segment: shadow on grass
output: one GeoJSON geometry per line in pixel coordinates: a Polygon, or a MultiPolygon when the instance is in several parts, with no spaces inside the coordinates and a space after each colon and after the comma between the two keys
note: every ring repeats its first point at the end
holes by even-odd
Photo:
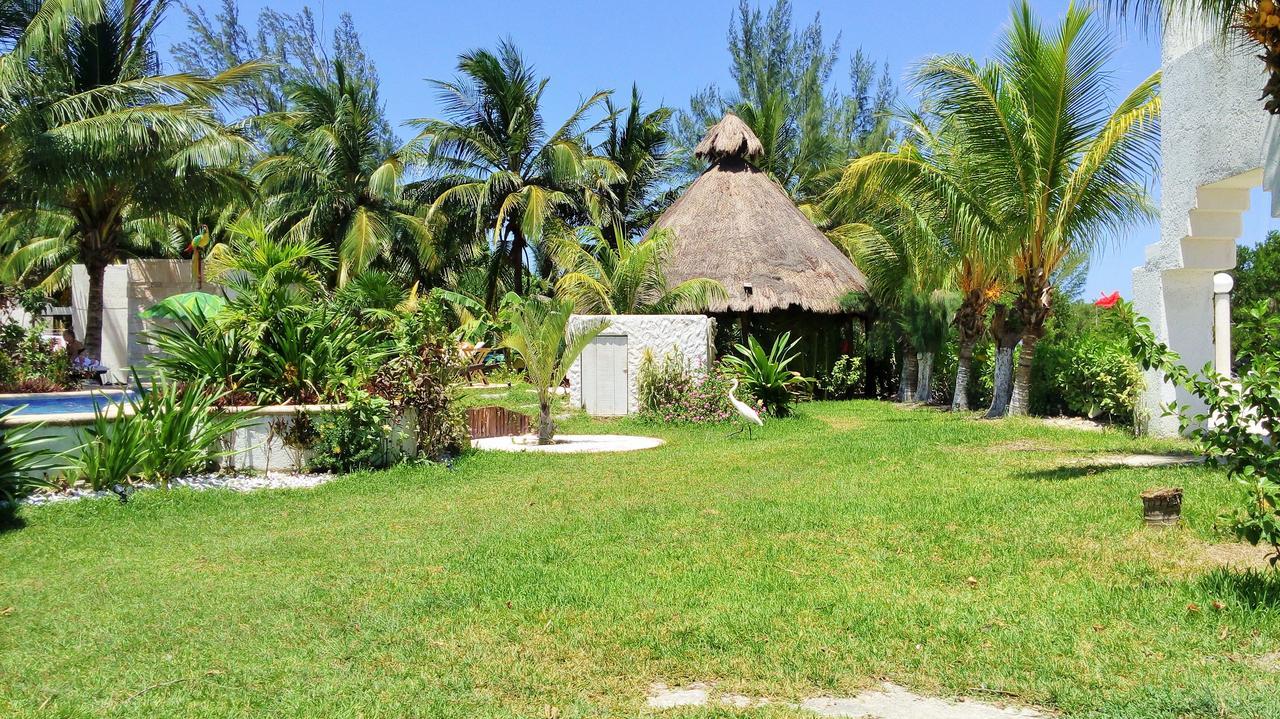
{"type": "Polygon", "coordinates": [[[1225,568],[1218,568],[1213,570],[1198,581],[1199,588],[1216,597],[1233,599],[1249,609],[1280,609],[1280,571],[1250,569],[1242,571],[1225,568]]]}
{"type": "Polygon", "coordinates": [[[0,503],[0,534],[10,531],[21,529],[26,526],[25,520],[16,514],[16,507],[12,505],[0,503]]]}
{"type": "Polygon", "coordinates": [[[1133,468],[1120,464],[1075,464],[1035,470],[1024,471],[1018,474],[1020,478],[1046,482],[1061,481],[1092,477],[1112,471],[1133,468]]]}

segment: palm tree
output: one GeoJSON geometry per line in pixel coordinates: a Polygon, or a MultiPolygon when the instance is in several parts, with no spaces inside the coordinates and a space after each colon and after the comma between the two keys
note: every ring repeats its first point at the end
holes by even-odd
{"type": "Polygon", "coordinates": [[[613,162],[590,154],[586,136],[601,128],[604,118],[587,126],[587,115],[605,102],[608,92],[596,92],[581,103],[562,124],[549,132],[542,117],[541,102],[548,80],[539,78],[510,41],[502,41],[496,53],[480,49],[461,55],[458,64],[459,79],[433,82],[443,98],[445,119],[419,119],[411,123],[420,128],[415,156],[440,176],[434,180],[441,189],[432,204],[432,213],[460,210],[472,219],[477,233],[491,232],[494,249],[487,279],[486,302],[492,308],[504,281],[519,295],[525,292],[525,254],[543,239],[544,230],[554,218],[571,219],[590,208],[597,217],[602,209],[587,190],[620,181],[622,173],[613,162]]]}
{"type": "Polygon", "coordinates": [[[67,25],[64,33],[51,33],[46,7],[67,7],[66,3],[47,3],[16,47],[39,49],[26,56],[7,55],[0,69],[0,142],[4,149],[5,204],[11,213],[4,226],[14,231],[33,230],[27,237],[12,232],[3,240],[8,257],[5,271],[28,282],[56,282],[66,278],[69,261],[84,263],[89,276],[86,351],[93,356],[101,355],[104,274],[108,265],[133,255],[174,252],[160,220],[215,198],[246,200],[252,187],[238,167],[251,146],[242,134],[219,123],[210,104],[262,67],[255,63],[238,66],[210,79],[186,74],[160,75],[151,38],[168,5],[167,0],[121,0],[67,25]]]}
{"type": "Polygon", "coordinates": [[[531,297],[518,304],[512,312],[510,329],[502,344],[520,356],[524,363],[526,375],[537,391],[540,411],[538,427],[538,444],[551,444],[555,434],[555,426],[552,412],[556,389],[562,384],[568,371],[586,346],[610,324],[605,320],[572,332],[568,331],[569,321],[575,310],[571,300],[531,297]]]}
{"type": "Polygon", "coordinates": [[[398,248],[419,259],[430,253],[431,236],[425,221],[406,210],[402,183],[405,165],[399,153],[386,153],[376,88],[347,72],[342,62],[336,62],[332,82],[296,85],[288,93],[289,110],[259,118],[271,146],[283,148],[280,153],[264,158],[255,166],[272,220],[269,229],[285,231],[295,236],[314,238],[337,252],[337,285],[341,285],[379,259],[391,258],[398,248]],[[407,245],[397,248],[396,243],[403,240],[407,245]]]}
{"type": "Polygon", "coordinates": [[[1104,7],[1120,18],[1133,18],[1146,28],[1168,23],[1175,19],[1187,21],[1208,27],[1223,42],[1239,42],[1245,45],[1258,45],[1262,51],[1260,57],[1268,74],[1268,80],[1263,90],[1266,111],[1280,115],[1280,5],[1273,0],[1097,0],[1095,4],[1104,7]]]}
{"type": "Polygon", "coordinates": [[[1139,84],[1113,108],[1109,100],[1112,90],[1107,62],[1113,51],[1113,42],[1090,10],[1072,4],[1058,27],[1046,31],[1025,1],[1013,11],[1013,20],[999,44],[996,62],[983,66],[964,56],[943,56],[925,60],[918,77],[939,115],[954,123],[959,146],[971,171],[965,176],[973,194],[982,197],[1017,243],[1012,263],[1016,289],[1015,309],[1022,328],[1022,346],[1015,375],[1009,414],[1027,414],[1032,362],[1051,307],[1055,273],[1072,257],[1091,252],[1100,242],[1153,213],[1143,181],[1158,161],[1159,72],[1139,84]]]}
{"type": "Polygon", "coordinates": [[[899,118],[906,134],[895,150],[870,154],[851,161],[828,197],[827,212],[833,216],[847,215],[861,200],[875,203],[894,211],[903,211],[930,225],[938,243],[914,246],[916,250],[936,253],[932,260],[946,276],[942,283],[960,293],[960,303],[954,315],[958,344],[957,365],[952,402],[953,411],[969,410],[968,390],[975,347],[986,330],[986,318],[991,305],[1004,292],[1013,248],[994,211],[981,196],[971,193],[967,175],[971,172],[954,128],[938,118],[912,113],[899,118]]]}
{"type": "Polygon", "coordinates": [[[588,314],[668,314],[694,311],[726,296],[723,286],[717,281],[703,278],[691,279],[672,287],[668,286],[663,269],[664,262],[671,252],[675,234],[661,229],[638,241],[623,236],[610,243],[599,228],[587,227],[557,236],[551,243],[555,263],[563,272],[556,285],[556,296],[572,299],[578,312],[588,314]]]}
{"type": "Polygon", "coordinates": [[[610,97],[605,100],[609,119],[604,138],[596,152],[614,164],[621,173],[621,179],[610,185],[605,185],[600,193],[603,207],[601,226],[605,239],[612,244],[623,238],[633,237],[648,228],[675,198],[667,185],[673,173],[671,138],[668,127],[672,111],[664,106],[645,114],[638,89],[633,85],[630,105],[625,108],[615,108],[610,97]]]}

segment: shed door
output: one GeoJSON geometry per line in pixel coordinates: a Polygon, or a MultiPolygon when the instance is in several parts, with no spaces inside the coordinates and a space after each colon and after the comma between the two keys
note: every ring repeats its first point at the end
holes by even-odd
{"type": "Polygon", "coordinates": [[[584,406],[589,414],[597,416],[620,416],[628,413],[628,360],[627,337],[618,335],[602,335],[595,338],[584,351],[582,357],[582,394],[584,406]]]}

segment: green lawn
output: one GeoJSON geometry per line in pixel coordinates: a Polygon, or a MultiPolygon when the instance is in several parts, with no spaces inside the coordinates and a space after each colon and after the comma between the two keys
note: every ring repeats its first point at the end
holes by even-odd
{"type": "MultiPolygon", "coordinates": [[[[549,717],[648,716],[643,700],[649,682],[716,681],[725,690],[792,701],[823,693],[852,693],[886,678],[924,693],[1016,699],[1084,717],[1280,717],[1280,674],[1264,657],[1280,650],[1280,582],[1214,569],[1208,544],[1227,541],[1213,530],[1214,517],[1234,490],[1220,474],[1204,468],[1092,470],[1091,455],[1171,448],[1168,444],[1046,427],[1033,421],[996,423],[876,403],[816,403],[791,420],[770,423],[761,438],[725,440],[725,428],[654,428],[633,422],[568,421],[567,429],[661,434],[669,444],[654,451],[608,456],[472,455],[449,469],[411,467],[342,479],[315,490],[233,493],[176,491],[23,511],[27,527],[0,534],[0,716],[249,717],[549,717]],[[1136,494],[1156,484],[1187,488],[1186,528],[1144,531],[1136,494]]],[[[677,717],[802,716],[781,707],[735,711],[718,708],[671,713],[677,717]]]]}

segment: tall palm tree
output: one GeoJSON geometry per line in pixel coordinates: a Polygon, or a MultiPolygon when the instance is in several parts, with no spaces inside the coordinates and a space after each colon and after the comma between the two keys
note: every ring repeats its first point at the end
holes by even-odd
{"type": "Polygon", "coordinates": [[[991,304],[1002,295],[1007,283],[1014,244],[983,197],[973,193],[967,176],[971,172],[954,127],[935,117],[916,113],[900,116],[905,135],[896,150],[874,153],[850,161],[826,200],[827,213],[834,217],[846,216],[860,202],[869,201],[895,211],[906,212],[931,226],[938,243],[914,247],[931,253],[945,279],[942,283],[960,293],[960,303],[954,315],[958,343],[957,366],[951,407],[959,412],[969,410],[968,392],[974,349],[986,330],[986,320],[991,304]]]}
{"type": "Polygon", "coordinates": [[[661,230],[637,241],[624,236],[610,243],[599,228],[587,227],[556,237],[552,242],[554,261],[564,273],[556,283],[556,295],[573,301],[578,312],[590,314],[667,314],[694,311],[726,296],[723,286],[718,281],[702,278],[691,279],[670,288],[666,281],[662,265],[671,252],[675,237],[672,232],[661,230]]]}
{"type": "Polygon", "coordinates": [[[0,143],[4,148],[8,229],[37,231],[26,238],[11,233],[4,241],[9,259],[6,270],[31,282],[66,276],[68,261],[84,263],[89,275],[86,351],[95,357],[101,354],[104,274],[108,265],[132,255],[166,251],[160,219],[216,197],[247,199],[252,187],[238,167],[251,146],[242,133],[221,125],[210,106],[229,89],[261,69],[258,63],[243,64],[210,79],[186,74],[160,75],[151,39],[168,5],[167,0],[123,0],[107,4],[65,26],[65,32],[51,33],[46,4],[16,47],[33,49],[27,56],[6,55],[0,74],[0,143]]]}
{"type": "Polygon", "coordinates": [[[443,101],[445,119],[420,119],[412,122],[421,130],[414,143],[415,157],[436,173],[439,192],[432,202],[432,213],[459,211],[472,218],[477,233],[490,232],[494,250],[487,280],[486,303],[492,308],[505,281],[519,295],[525,291],[525,254],[543,239],[544,230],[554,218],[570,219],[587,214],[599,215],[601,208],[589,189],[619,181],[623,174],[612,161],[589,153],[587,136],[603,127],[606,117],[589,123],[587,116],[602,105],[609,93],[597,91],[581,103],[560,126],[548,131],[540,107],[548,79],[540,79],[510,41],[501,42],[496,52],[478,49],[459,56],[457,80],[433,82],[443,101]]]}
{"type": "Polygon", "coordinates": [[[1013,20],[998,45],[995,62],[984,66],[965,56],[942,56],[925,60],[918,77],[939,114],[955,125],[960,150],[972,171],[966,176],[972,192],[994,208],[1006,231],[1018,239],[1013,259],[1017,314],[1022,326],[1022,346],[1015,375],[1009,414],[1027,414],[1032,362],[1050,310],[1056,272],[1070,259],[1095,249],[1101,242],[1153,214],[1144,182],[1158,161],[1159,72],[1144,80],[1113,107],[1110,100],[1113,89],[1107,64],[1114,50],[1113,40],[1091,10],[1072,4],[1056,28],[1043,28],[1026,0],[1013,11],[1013,20]]]}
{"type": "Polygon", "coordinates": [[[620,239],[634,237],[648,228],[674,199],[668,184],[673,172],[671,138],[668,126],[672,112],[669,108],[662,107],[646,113],[643,109],[638,89],[633,85],[630,105],[624,108],[614,107],[611,97],[605,99],[609,121],[597,153],[614,164],[622,174],[621,179],[600,189],[602,209],[601,226],[605,239],[614,244],[620,239]]]}
{"type": "Polygon", "coordinates": [[[426,221],[408,211],[403,195],[404,161],[399,153],[386,153],[376,87],[348,73],[342,62],[336,62],[332,82],[296,85],[288,92],[289,109],[259,118],[270,144],[283,150],[258,162],[253,171],[261,178],[261,189],[267,197],[267,212],[272,218],[269,229],[315,239],[336,251],[338,257],[336,282],[340,286],[378,260],[392,258],[398,249],[418,259],[430,254],[432,242],[426,221]]]}

